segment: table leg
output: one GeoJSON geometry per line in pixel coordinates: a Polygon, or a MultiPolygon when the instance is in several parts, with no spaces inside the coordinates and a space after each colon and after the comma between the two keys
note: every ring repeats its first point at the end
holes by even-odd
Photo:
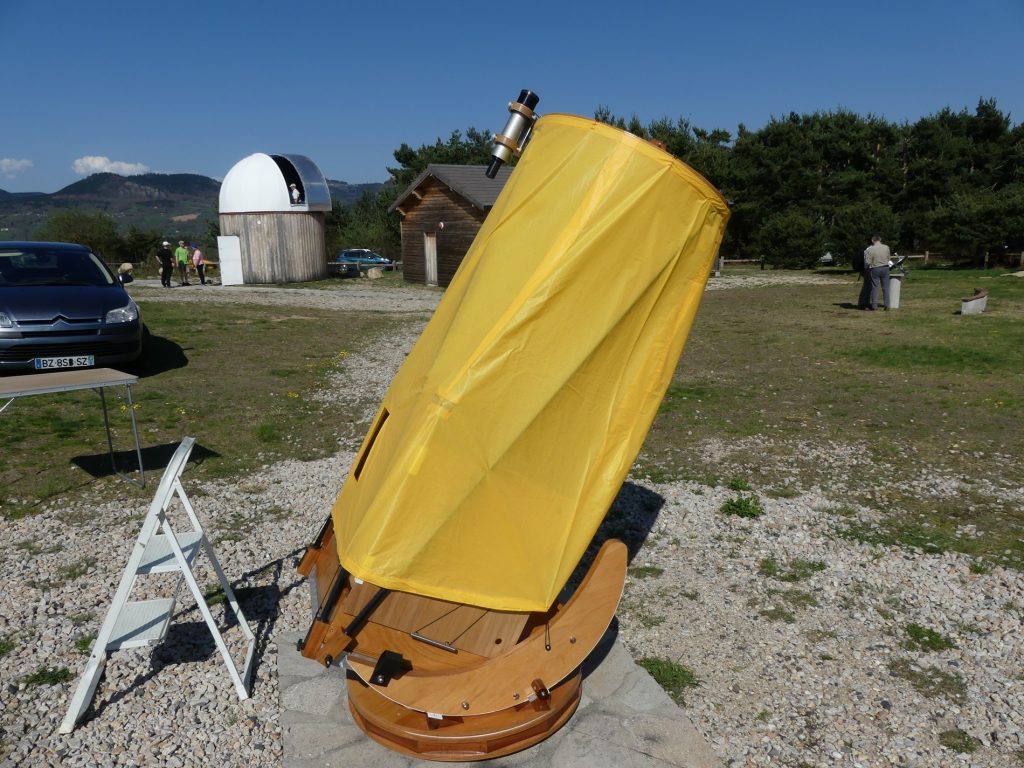
{"type": "MultiPolygon", "coordinates": [[[[125,479],[135,482],[117,467],[104,392],[103,386],[95,388],[101,399],[109,452],[114,473],[125,479]]],[[[141,487],[145,486],[144,471],[136,419],[131,396],[130,384],[125,384],[128,396],[129,411],[131,419],[140,476],[138,483],[141,487]]]]}

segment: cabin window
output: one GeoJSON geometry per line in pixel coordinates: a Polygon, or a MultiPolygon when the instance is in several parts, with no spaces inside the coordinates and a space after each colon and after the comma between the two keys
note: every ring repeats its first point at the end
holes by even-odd
{"type": "Polygon", "coordinates": [[[387,409],[382,407],[380,412],[372,428],[364,448],[357,461],[353,474],[355,480],[359,479],[367,459],[371,452],[377,438],[381,430],[389,415],[387,409]]]}

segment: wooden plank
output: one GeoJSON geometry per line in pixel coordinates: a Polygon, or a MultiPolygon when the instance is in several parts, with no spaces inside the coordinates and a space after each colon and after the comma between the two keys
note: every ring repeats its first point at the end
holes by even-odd
{"type": "Polygon", "coordinates": [[[338,609],[319,640],[319,646],[315,648],[308,643],[301,653],[305,656],[324,662],[327,656],[337,661],[345,652],[355,654],[349,657],[349,664],[355,658],[360,658],[370,674],[384,650],[400,653],[404,658],[412,660],[415,669],[428,673],[453,670],[477,666],[486,661],[485,657],[462,651],[454,654],[413,639],[409,633],[380,625],[373,622],[367,622],[352,640],[341,631],[350,623],[354,616],[338,609]]]}
{"type": "MultiPolygon", "coordinates": [[[[395,591],[390,593],[370,618],[373,622],[411,634],[416,633],[441,643],[482,656],[493,657],[505,652],[519,640],[529,617],[529,613],[497,611],[395,591]]],[[[342,608],[349,614],[356,615],[377,591],[377,587],[369,583],[354,584],[342,608]]]]}
{"type": "Polygon", "coordinates": [[[359,680],[350,678],[347,685],[351,710],[356,723],[372,738],[394,750],[414,757],[457,762],[488,759],[508,755],[527,748],[546,738],[564,725],[575,711],[581,697],[581,675],[578,671],[561,685],[552,690],[550,699],[539,706],[534,703],[524,703],[514,708],[484,715],[437,720],[422,713],[401,708],[362,684],[359,680]]]}
{"type": "Polygon", "coordinates": [[[242,264],[243,278],[246,283],[270,284],[306,281],[325,278],[327,274],[326,248],[323,212],[302,212],[278,213],[233,213],[220,215],[220,228],[223,235],[237,235],[242,243],[242,264]]]}

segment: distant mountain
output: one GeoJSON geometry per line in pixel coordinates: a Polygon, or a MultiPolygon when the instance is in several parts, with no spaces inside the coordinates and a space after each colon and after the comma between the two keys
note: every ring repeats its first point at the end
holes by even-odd
{"type": "Polygon", "coordinates": [[[375,194],[385,185],[382,183],[373,183],[351,184],[347,182],[327,179],[327,184],[333,201],[337,201],[344,206],[346,206],[354,202],[365,193],[375,194]]]}
{"type": "Polygon", "coordinates": [[[194,174],[145,174],[126,177],[111,173],[97,173],[70,185],[53,194],[57,197],[119,199],[136,201],[140,199],[155,200],[177,197],[185,198],[216,199],[219,194],[220,183],[208,177],[194,174]]]}
{"type": "MultiPolygon", "coordinates": [[[[217,218],[220,182],[205,176],[194,174],[145,174],[126,177],[111,173],[98,173],[74,183],[52,194],[40,193],[11,193],[0,189],[0,240],[30,238],[54,210],[65,208],[86,208],[103,211],[115,219],[123,234],[133,228],[155,231],[169,237],[202,235],[217,218]]],[[[366,192],[374,194],[382,187],[381,183],[352,184],[342,181],[326,180],[333,199],[348,206],[366,192]]]]}

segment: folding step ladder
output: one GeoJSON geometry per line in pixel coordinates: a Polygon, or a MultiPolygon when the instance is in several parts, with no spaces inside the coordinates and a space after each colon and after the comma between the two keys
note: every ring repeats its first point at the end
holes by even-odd
{"type": "Polygon", "coordinates": [[[179,479],[195,443],[194,437],[185,437],[168,464],[127,564],[107,615],[96,637],[91,655],[59,729],[59,733],[70,733],[91,702],[110,651],[156,644],[166,636],[175,607],[177,594],[183,582],[188,586],[223,658],[240,699],[248,698],[256,640],[179,479]],[[236,667],[192,572],[192,566],[201,547],[215,571],[228,603],[233,611],[248,646],[241,673],[236,667]],[[140,576],[176,572],[180,575],[171,597],[130,602],[129,597],[140,576]],[[167,518],[167,511],[176,493],[192,526],[192,531],[174,533],[167,518]]]}

